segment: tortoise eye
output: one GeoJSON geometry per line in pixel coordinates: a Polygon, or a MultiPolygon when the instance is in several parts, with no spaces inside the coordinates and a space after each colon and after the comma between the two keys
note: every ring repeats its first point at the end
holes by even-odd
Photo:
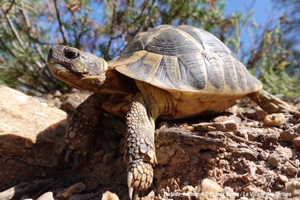
{"type": "Polygon", "coordinates": [[[74,59],[78,57],[79,55],[79,53],[71,50],[65,50],[64,53],[65,57],[69,59],[74,59]]]}

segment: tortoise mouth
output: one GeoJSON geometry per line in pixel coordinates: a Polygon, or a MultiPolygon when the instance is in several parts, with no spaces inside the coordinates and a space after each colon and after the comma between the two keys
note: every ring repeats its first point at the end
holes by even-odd
{"type": "MultiPolygon", "coordinates": [[[[66,58],[64,54],[66,47],[64,46],[59,46],[59,48],[56,48],[54,47],[49,50],[47,61],[49,65],[50,70],[52,73],[59,74],[59,71],[68,71],[73,74],[78,75],[82,74],[81,73],[77,71],[75,67],[73,65],[71,59],[66,58]]],[[[76,54],[78,55],[80,54],[76,54]]],[[[77,57],[79,56],[75,56],[77,57]]],[[[73,57],[72,59],[74,59],[73,57]]]]}

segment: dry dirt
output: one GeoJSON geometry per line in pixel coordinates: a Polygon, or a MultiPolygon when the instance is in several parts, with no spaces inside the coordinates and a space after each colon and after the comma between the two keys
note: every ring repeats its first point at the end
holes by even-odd
{"type": "MultiPolygon", "coordinates": [[[[156,140],[157,164],[154,171],[155,177],[151,188],[142,194],[143,199],[269,199],[283,199],[287,197],[298,200],[300,192],[299,166],[300,132],[300,115],[276,115],[265,117],[266,114],[248,100],[243,100],[238,104],[227,111],[214,116],[199,117],[177,121],[166,122],[161,120],[157,120],[156,140]]],[[[128,199],[128,194],[126,180],[126,168],[123,162],[123,152],[125,128],[125,120],[108,115],[106,119],[102,122],[95,140],[95,144],[91,147],[88,157],[75,166],[73,162],[65,163],[63,154],[58,154],[59,160],[57,166],[52,167],[36,164],[27,164],[26,155],[20,156],[0,153],[0,195],[0,199],[54,199],[100,199],[107,190],[114,193],[121,199],[128,199]]],[[[111,194],[109,199],[118,199],[111,194]]]]}

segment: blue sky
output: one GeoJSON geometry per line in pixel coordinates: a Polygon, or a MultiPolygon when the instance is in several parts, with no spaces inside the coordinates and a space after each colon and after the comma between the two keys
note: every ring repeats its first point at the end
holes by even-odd
{"type": "MultiPolygon", "coordinates": [[[[224,0],[226,4],[225,11],[225,15],[228,16],[232,15],[235,12],[241,13],[242,12],[246,17],[248,14],[249,10],[254,12],[253,16],[251,20],[255,19],[256,23],[260,25],[265,25],[269,20],[273,20],[273,22],[283,14],[283,8],[280,12],[278,9],[274,9],[274,7],[272,3],[272,0],[224,0]]],[[[241,42],[244,49],[248,49],[252,46],[251,45],[250,39],[246,30],[246,28],[244,28],[241,33],[241,42]]],[[[263,28],[265,27],[261,27],[261,29],[263,28]]]]}
{"type": "Polygon", "coordinates": [[[258,23],[262,23],[266,22],[266,21],[270,15],[273,9],[272,2],[271,0],[225,0],[226,3],[225,12],[230,15],[235,12],[238,11],[240,12],[241,11],[246,13],[247,9],[247,7],[252,10],[255,11],[254,16],[256,19],[258,23]]]}

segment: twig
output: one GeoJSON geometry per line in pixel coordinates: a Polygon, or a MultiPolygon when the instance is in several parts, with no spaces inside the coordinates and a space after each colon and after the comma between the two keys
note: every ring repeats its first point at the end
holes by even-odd
{"type": "Polygon", "coordinates": [[[31,28],[31,24],[29,19],[26,13],[25,12],[23,1],[24,0],[21,0],[21,11],[26,23],[26,27],[29,29],[31,28]]]}
{"type": "MultiPolygon", "coordinates": [[[[146,5],[148,5],[149,1],[147,1],[143,3],[142,11],[141,12],[139,16],[134,20],[132,22],[129,26],[130,27],[134,24],[132,23],[139,21],[142,17],[143,16],[146,9],[146,5]]],[[[140,30],[144,24],[143,23],[139,23],[139,26],[138,27],[134,33],[133,35],[132,33],[133,36],[137,34],[140,30]]]]}
{"type": "MultiPolygon", "coordinates": [[[[12,31],[19,44],[24,48],[24,43],[18,33],[9,17],[8,14],[4,14],[4,16],[8,23],[10,28],[11,28],[12,31]]],[[[2,12],[5,13],[4,9],[1,5],[2,12]]]]}
{"type": "Polygon", "coordinates": [[[58,0],[52,0],[54,1],[54,5],[56,13],[57,18],[59,23],[59,28],[63,38],[63,43],[66,44],[67,44],[66,33],[65,34],[65,29],[60,16],[59,11],[59,7],[57,1],[58,0]]]}
{"type": "MultiPolygon", "coordinates": [[[[47,65],[47,62],[45,57],[41,50],[40,46],[38,46],[38,45],[34,40],[38,40],[37,38],[36,31],[35,27],[31,25],[30,21],[27,14],[24,10],[26,10],[22,7],[24,7],[23,0],[21,2],[21,10],[23,17],[25,20],[27,29],[27,33],[30,39],[34,41],[33,42],[33,44],[37,52],[41,59],[44,63],[44,65],[47,65]]],[[[40,67],[40,65],[36,64],[41,68],[43,68],[44,67],[40,67]]]]}
{"type": "Polygon", "coordinates": [[[174,19],[176,18],[183,6],[187,1],[181,1],[183,2],[179,5],[178,6],[176,10],[172,12],[175,13],[169,17],[167,18],[169,19],[165,19],[167,20],[162,23],[165,24],[170,24],[170,22],[174,19]]]}
{"type": "Polygon", "coordinates": [[[109,39],[108,44],[107,46],[109,50],[110,47],[113,39],[113,27],[115,23],[116,17],[116,6],[114,1],[112,2],[113,6],[113,10],[112,21],[110,28],[110,34],[109,32],[110,37],[110,41],[109,39]]]}
{"type": "Polygon", "coordinates": [[[12,7],[15,3],[15,0],[12,0],[12,1],[10,5],[7,10],[4,11],[4,8],[3,11],[5,15],[8,14],[12,7]]]}
{"type": "Polygon", "coordinates": [[[0,36],[0,43],[6,50],[13,58],[16,58],[16,55],[12,52],[10,48],[8,48],[6,44],[2,41],[1,37],[0,36]]]}

